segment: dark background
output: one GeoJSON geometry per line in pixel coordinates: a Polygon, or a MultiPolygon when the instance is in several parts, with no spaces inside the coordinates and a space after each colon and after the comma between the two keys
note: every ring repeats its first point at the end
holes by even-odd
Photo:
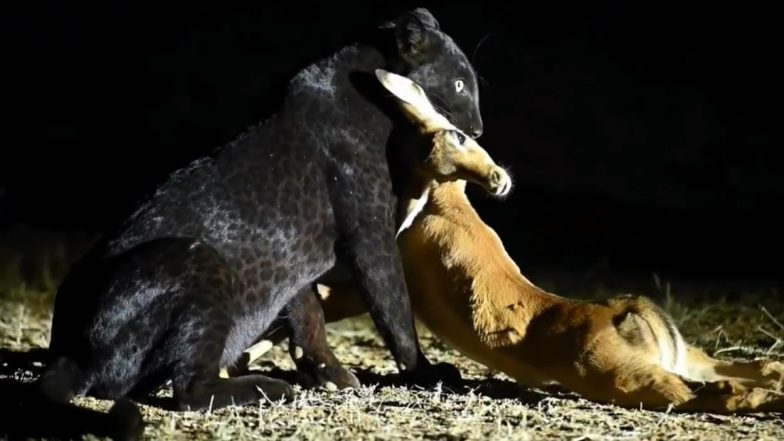
{"type": "MultiPolygon", "coordinates": [[[[773,91],[779,84],[780,45],[775,38],[774,2],[713,3],[611,2],[399,2],[366,0],[347,2],[151,2],[108,0],[100,2],[47,1],[4,4],[2,18],[3,139],[0,156],[0,227],[8,231],[20,226],[66,234],[96,234],[173,169],[225,143],[273,110],[289,76],[339,44],[357,26],[375,25],[416,5],[427,5],[445,29],[472,59],[483,80],[480,92],[486,131],[480,141],[498,161],[510,167],[516,180],[515,192],[503,203],[472,190],[471,195],[484,219],[498,231],[511,255],[525,268],[557,268],[564,271],[657,274],[688,277],[781,280],[780,259],[784,230],[779,210],[784,194],[781,147],[772,145],[773,120],[781,117],[773,91]]],[[[7,245],[0,253],[20,252],[7,245]]]]}

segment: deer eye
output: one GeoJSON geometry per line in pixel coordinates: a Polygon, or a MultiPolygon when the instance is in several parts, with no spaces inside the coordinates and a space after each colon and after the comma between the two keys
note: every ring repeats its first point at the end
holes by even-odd
{"type": "Polygon", "coordinates": [[[453,131],[459,145],[462,146],[464,145],[466,139],[465,135],[458,131],[453,131]]]}
{"type": "Polygon", "coordinates": [[[457,93],[459,93],[463,91],[465,85],[463,80],[456,80],[454,84],[455,84],[455,89],[457,93]]]}

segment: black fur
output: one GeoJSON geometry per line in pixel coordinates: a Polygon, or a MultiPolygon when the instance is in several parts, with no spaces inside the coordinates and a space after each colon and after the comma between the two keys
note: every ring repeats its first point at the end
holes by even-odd
{"type": "Polygon", "coordinates": [[[309,66],[293,78],[280,112],[209,157],[198,160],[175,173],[120,226],[97,244],[70,272],[57,291],[50,349],[59,360],[44,375],[39,385],[46,395],[61,400],[80,393],[111,399],[145,396],[171,378],[176,408],[195,409],[247,403],[260,399],[258,388],[272,400],[292,395],[287,383],[258,375],[226,379],[218,378],[219,366],[229,365],[268,328],[283,307],[339,263],[357,283],[377,326],[401,370],[415,377],[432,378],[433,368],[419,350],[395,239],[394,223],[396,202],[387,161],[387,144],[394,125],[389,101],[372,73],[378,67],[411,77],[448,113],[455,124],[469,132],[482,133],[475,74],[463,52],[441,31],[428,11],[420,9],[404,15],[369,38],[309,66]],[[46,381],[63,373],[68,368],[66,382],[46,381]],[[466,87],[458,93],[454,81],[462,80],[466,87]]]}

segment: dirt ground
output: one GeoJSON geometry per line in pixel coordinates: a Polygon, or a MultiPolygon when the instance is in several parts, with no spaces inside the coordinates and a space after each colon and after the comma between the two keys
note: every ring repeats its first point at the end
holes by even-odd
{"type": "MultiPolygon", "coordinates": [[[[257,406],[224,409],[219,411],[174,413],[143,405],[147,439],[285,440],[398,440],[421,439],[433,440],[550,439],[587,440],[784,440],[784,416],[760,414],[744,416],[723,416],[708,414],[680,414],[621,409],[610,405],[598,405],[571,395],[519,389],[509,378],[464,358],[435,339],[420,326],[421,339],[427,355],[434,361],[448,361],[460,367],[465,381],[460,386],[448,388],[441,386],[425,390],[389,386],[386,375],[395,373],[393,361],[368,319],[364,317],[329,326],[329,337],[337,356],[367,384],[359,390],[333,392],[304,390],[297,386],[298,397],[290,404],[263,402],[257,406]]],[[[675,315],[687,339],[719,357],[751,358],[759,356],[783,360],[784,308],[780,290],[762,290],[749,294],[703,292],[699,294],[682,295],[658,282],[659,300],[675,315]]],[[[0,380],[28,381],[34,378],[33,372],[2,359],[12,353],[47,346],[51,316],[51,294],[30,293],[21,288],[0,294],[0,380]]],[[[253,367],[290,379],[294,369],[283,342],[253,367]]],[[[107,410],[111,402],[77,397],[81,405],[107,410]]],[[[595,296],[603,290],[594,288],[577,297],[595,296]]]]}

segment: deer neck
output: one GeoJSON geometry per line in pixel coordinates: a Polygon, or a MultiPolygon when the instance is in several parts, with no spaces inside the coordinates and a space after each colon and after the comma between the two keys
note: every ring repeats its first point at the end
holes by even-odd
{"type": "Polygon", "coordinates": [[[435,180],[416,175],[412,177],[402,195],[398,199],[397,222],[397,231],[396,236],[411,226],[418,215],[422,212],[430,197],[431,192],[436,188],[438,184],[435,180]]]}

